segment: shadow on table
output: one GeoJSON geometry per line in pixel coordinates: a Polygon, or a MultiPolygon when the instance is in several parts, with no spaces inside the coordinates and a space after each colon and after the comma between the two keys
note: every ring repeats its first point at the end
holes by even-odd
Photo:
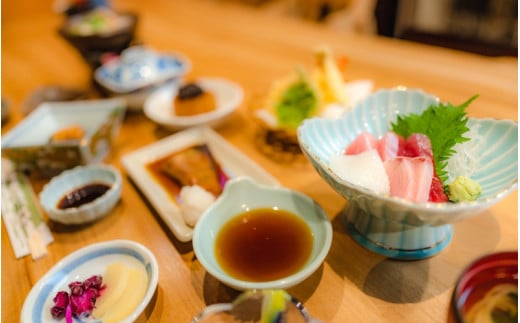
{"type": "MultiPolygon", "coordinates": [[[[204,275],[203,288],[203,295],[205,304],[226,303],[231,302],[243,292],[230,287],[226,286],[211,275],[206,272],[204,275]]],[[[323,273],[323,265],[318,268],[319,269],[302,282],[294,287],[287,289],[287,292],[303,303],[305,303],[312,295],[319,284],[323,273]]]]}
{"type": "Polygon", "coordinates": [[[454,264],[449,259],[457,259],[456,263],[469,263],[476,254],[494,250],[498,242],[500,229],[495,217],[489,212],[485,212],[479,215],[482,229],[462,224],[456,225],[452,241],[442,252],[430,258],[419,260],[400,260],[387,258],[364,248],[349,236],[344,226],[341,212],[332,220],[333,230],[333,242],[326,261],[339,276],[351,281],[366,294],[390,303],[417,303],[443,293],[454,285],[460,273],[460,265],[454,264]],[[471,250],[473,245],[479,245],[479,250],[471,250]],[[432,273],[439,273],[443,273],[432,278],[432,273]],[[430,283],[435,280],[435,284],[430,283]]]}

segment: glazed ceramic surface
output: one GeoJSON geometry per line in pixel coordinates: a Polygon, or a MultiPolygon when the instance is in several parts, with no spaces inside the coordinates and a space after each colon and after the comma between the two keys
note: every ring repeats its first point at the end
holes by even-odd
{"type": "Polygon", "coordinates": [[[334,189],[353,205],[344,212],[356,237],[366,240],[371,249],[392,257],[420,258],[437,253],[445,246],[451,237],[452,228],[446,225],[478,214],[496,203],[515,190],[517,186],[518,127],[515,122],[508,120],[480,119],[469,118],[468,125],[476,126],[481,146],[479,166],[472,178],[482,185],[482,194],[476,201],[453,203],[414,203],[403,199],[377,194],[342,179],[328,166],[332,156],[342,154],[345,149],[362,131],[372,132],[377,138],[388,132],[391,122],[396,121],[397,116],[421,112],[431,104],[439,102],[438,98],[419,90],[398,88],[393,90],[381,90],[369,96],[354,107],[354,109],[339,119],[316,118],[307,120],[298,128],[298,140],[305,155],[322,178],[334,189]]]}
{"type": "Polygon", "coordinates": [[[4,158],[8,158],[14,161],[17,168],[26,171],[35,171],[47,177],[54,176],[62,171],[80,165],[101,162],[109,152],[115,137],[118,133],[126,111],[126,104],[124,100],[118,99],[107,99],[103,100],[76,101],[70,102],[51,102],[43,103],[6,134],[2,136],[2,153],[4,158]],[[51,137],[55,132],[73,125],[78,125],[85,131],[82,139],[63,142],[51,142],[51,137]]]}
{"type": "Polygon", "coordinates": [[[194,127],[176,133],[123,156],[121,161],[129,175],[165,222],[167,226],[180,241],[187,242],[191,240],[193,235],[193,227],[187,225],[183,218],[180,207],[181,199],[177,196],[173,199],[168,190],[159,183],[147,168],[150,163],[169,155],[195,145],[206,144],[227,175],[231,178],[242,176],[249,176],[259,183],[267,185],[278,185],[278,181],[266,171],[234,147],[216,132],[208,127],[194,127]]]}
{"type": "Polygon", "coordinates": [[[121,197],[122,179],[119,170],[111,166],[98,164],[100,165],[79,166],[63,172],[57,176],[52,178],[43,188],[39,196],[40,203],[51,220],[65,224],[81,224],[94,221],[104,216],[113,209],[121,197]],[[106,184],[109,188],[104,194],[92,201],[78,207],[74,207],[63,209],[57,207],[61,199],[73,191],[91,184],[100,184],[106,184]]]}
{"type": "Polygon", "coordinates": [[[227,183],[223,193],[217,200],[202,216],[195,227],[193,238],[194,251],[198,259],[206,270],[213,276],[223,283],[238,290],[261,289],[284,289],[294,286],[308,277],[319,268],[327,255],[332,241],[332,226],[324,210],[314,201],[302,193],[278,186],[268,186],[259,184],[250,178],[243,176],[234,179],[227,183]],[[289,276],[275,280],[264,282],[255,282],[240,280],[232,277],[224,271],[216,260],[214,248],[216,237],[219,231],[228,221],[246,211],[257,208],[269,208],[286,210],[300,217],[309,225],[313,238],[313,246],[309,260],[299,271],[289,276]]]}
{"type": "MultiPolygon", "coordinates": [[[[131,267],[142,267],[146,272],[148,280],[145,295],[139,304],[122,323],[134,322],[145,309],[154,294],[157,287],[159,272],[157,260],[150,250],[136,242],[128,240],[114,240],[90,245],[74,252],[62,259],[52,268],[33,286],[24,303],[21,316],[21,322],[44,323],[58,322],[50,315],[50,310],[53,305],[53,299],[57,292],[68,289],[68,284],[73,281],[82,281],[93,275],[103,275],[108,265],[114,262],[118,262],[131,267]]],[[[90,318],[73,318],[74,323],[86,322],[92,323],[101,321],[90,318]]]]}
{"type": "Polygon", "coordinates": [[[97,82],[107,89],[115,93],[128,93],[155,84],[159,84],[172,79],[180,77],[187,73],[191,68],[191,63],[184,55],[177,53],[172,54],[166,53],[159,53],[149,48],[139,46],[135,46],[124,50],[118,59],[111,60],[96,69],[94,77],[97,82]]]}
{"type": "Polygon", "coordinates": [[[214,96],[216,105],[215,110],[191,116],[178,116],[174,114],[175,109],[174,102],[175,98],[178,93],[179,84],[174,84],[162,87],[147,98],[144,104],[144,112],[147,117],[158,124],[170,130],[178,130],[195,126],[216,126],[221,123],[224,119],[236,110],[242,101],[244,96],[242,88],[238,84],[226,79],[214,77],[199,78],[195,81],[203,90],[209,92],[214,96]]]}
{"type": "MultiPolygon", "coordinates": [[[[493,313],[494,307],[489,303],[481,303],[490,299],[485,296],[498,295],[497,291],[504,288],[510,292],[514,290],[512,302],[517,303],[518,269],[518,251],[503,251],[490,254],[484,255],[470,263],[461,274],[455,286],[452,296],[452,309],[458,323],[468,322],[468,316],[474,307],[487,308],[489,314],[493,313]],[[515,291],[513,287],[517,287],[515,291]]],[[[505,306],[500,306],[502,312],[505,306]]],[[[511,310],[512,315],[518,315],[511,310]]],[[[495,300],[500,299],[495,297],[495,300]]],[[[495,302],[496,305],[500,302],[495,302]]]]}

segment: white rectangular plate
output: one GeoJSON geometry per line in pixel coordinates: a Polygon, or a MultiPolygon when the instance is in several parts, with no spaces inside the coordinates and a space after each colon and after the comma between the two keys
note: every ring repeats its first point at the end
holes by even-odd
{"type": "Polygon", "coordinates": [[[146,197],[178,240],[185,242],[192,240],[193,228],[186,224],[178,206],[170,197],[168,193],[147,169],[146,165],[168,155],[197,144],[207,144],[212,154],[229,177],[247,176],[264,185],[280,185],[276,179],[234,147],[209,127],[196,127],[176,133],[159,141],[139,149],[123,156],[121,161],[128,174],[146,197]]]}

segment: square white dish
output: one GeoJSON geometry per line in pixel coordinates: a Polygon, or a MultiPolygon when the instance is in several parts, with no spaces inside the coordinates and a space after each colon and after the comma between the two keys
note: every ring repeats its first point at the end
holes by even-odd
{"type": "Polygon", "coordinates": [[[128,174],[148,200],[168,227],[179,241],[186,242],[191,240],[194,229],[186,224],[177,203],[173,201],[169,194],[153,176],[147,168],[148,164],[175,152],[194,145],[205,143],[230,179],[239,176],[248,176],[261,184],[279,186],[278,181],[267,172],[234,147],[211,128],[206,126],[192,128],[176,133],[156,142],[125,155],[121,159],[123,165],[128,174]]]}
{"type": "Polygon", "coordinates": [[[45,102],[40,105],[23,120],[6,134],[2,136],[2,153],[4,157],[13,161],[18,169],[25,171],[34,171],[50,178],[64,170],[80,165],[101,162],[107,155],[123,121],[126,109],[126,102],[121,99],[103,99],[96,100],[53,102],[45,102]],[[79,125],[84,131],[84,136],[79,140],[66,140],[58,142],[53,142],[49,139],[56,131],[72,125],[79,125]]]}

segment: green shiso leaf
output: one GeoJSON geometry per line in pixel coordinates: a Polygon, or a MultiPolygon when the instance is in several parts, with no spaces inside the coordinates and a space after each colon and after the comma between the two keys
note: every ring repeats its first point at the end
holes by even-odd
{"type": "Polygon", "coordinates": [[[302,72],[300,72],[298,80],[292,84],[285,90],[275,108],[279,126],[285,128],[296,129],[303,120],[315,114],[318,107],[318,97],[315,90],[302,72]]]}
{"type": "Polygon", "coordinates": [[[420,114],[411,114],[403,116],[398,116],[396,122],[391,124],[392,131],[406,138],[414,133],[422,133],[429,137],[432,147],[435,169],[437,174],[444,184],[448,180],[448,175],[445,169],[448,159],[455,153],[454,146],[458,143],[462,143],[471,139],[463,135],[470,130],[467,126],[468,118],[465,111],[469,104],[479,96],[475,95],[462,104],[455,106],[450,103],[445,104],[441,103],[431,105],[420,114]]]}

